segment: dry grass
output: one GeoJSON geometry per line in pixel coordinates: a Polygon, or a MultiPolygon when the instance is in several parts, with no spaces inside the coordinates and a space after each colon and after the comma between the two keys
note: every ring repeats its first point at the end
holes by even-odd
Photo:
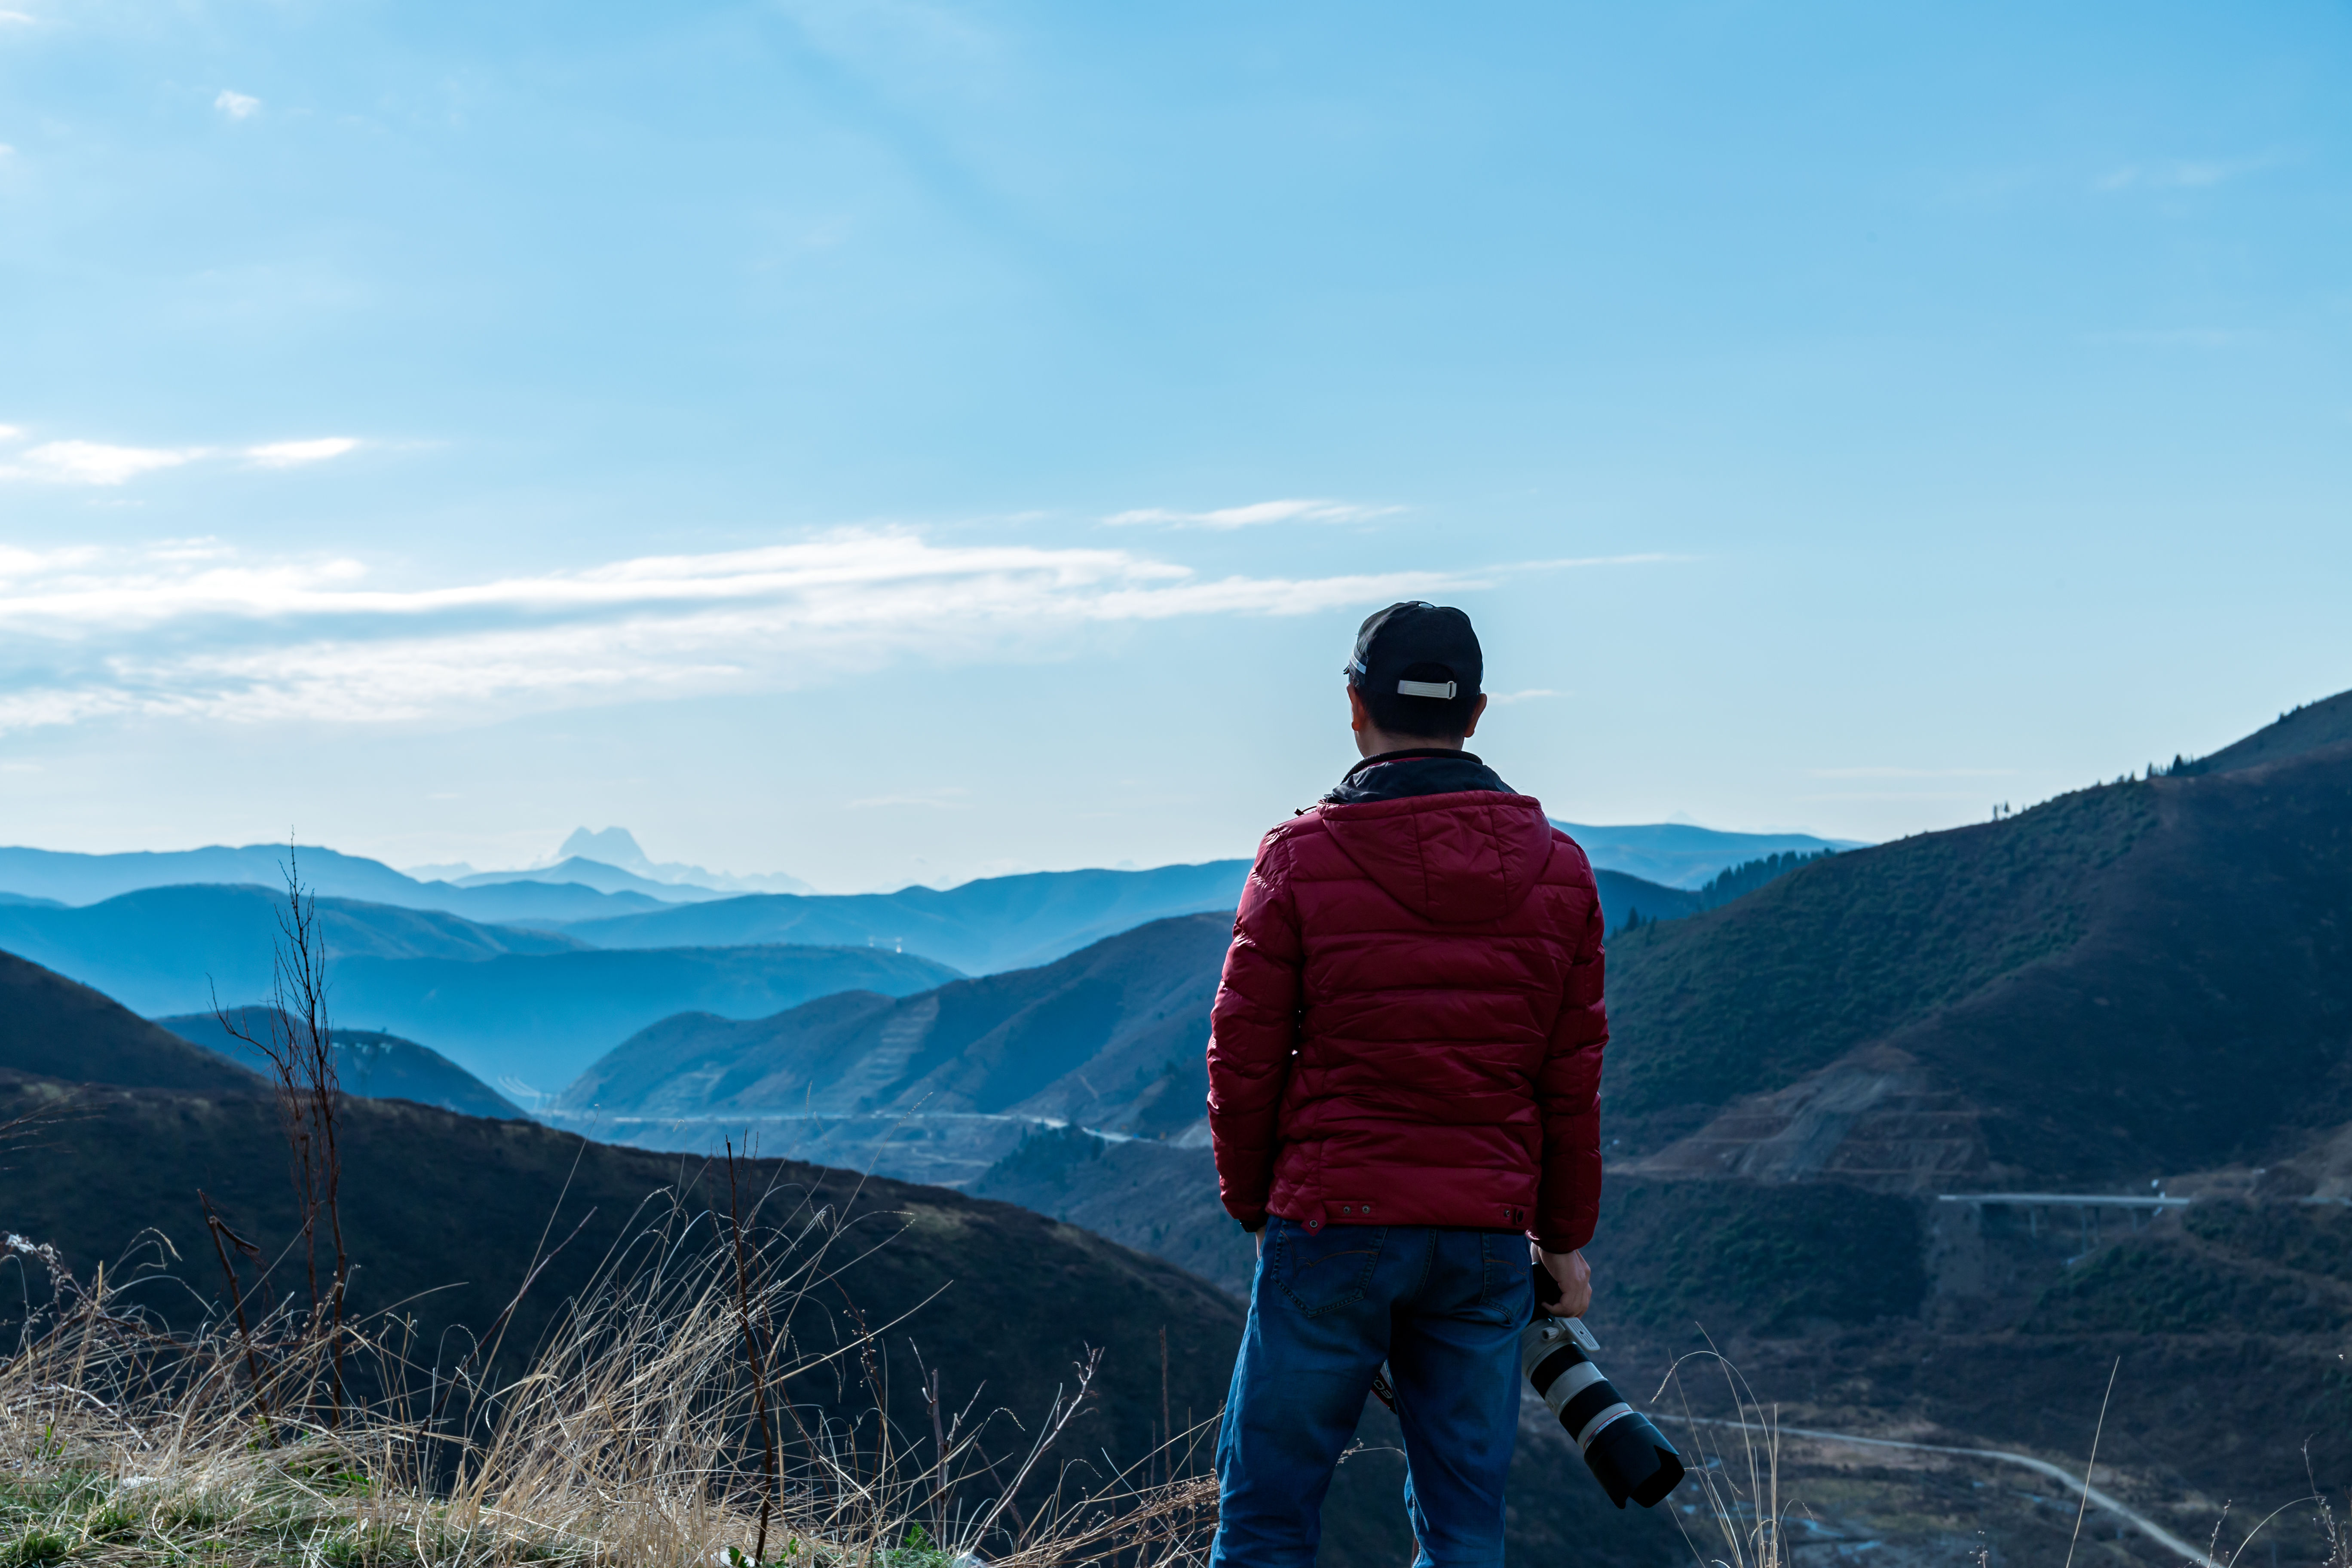
{"type": "Polygon", "coordinates": [[[311,1315],[283,1311],[241,1328],[231,1312],[184,1336],[126,1307],[105,1277],[75,1280],[48,1248],[8,1237],[20,1260],[48,1278],[49,1294],[0,1373],[0,1568],[42,1563],[391,1565],[629,1564],[748,1568],[763,1533],[769,1563],[820,1568],[945,1568],[968,1554],[1016,1568],[1176,1568],[1203,1558],[1214,1510],[1214,1481],[1199,1476],[1150,1484],[1150,1462],[1175,1474],[1165,1454],[1123,1476],[1061,1461],[1055,1444],[1086,1394],[1094,1366],[1076,1366],[1061,1395],[1024,1428],[1009,1412],[951,1412],[908,1434],[873,1404],[850,1417],[814,1398],[871,1377],[884,1324],[862,1324],[826,1343],[837,1320],[815,1302],[835,1293],[835,1215],[802,1211],[780,1226],[749,1215],[739,1256],[730,1219],[671,1205],[648,1214],[517,1375],[497,1378],[499,1328],[452,1366],[417,1365],[399,1317],[352,1324],[343,1332],[347,1387],[374,1392],[334,1401],[336,1351],[311,1315]]]}

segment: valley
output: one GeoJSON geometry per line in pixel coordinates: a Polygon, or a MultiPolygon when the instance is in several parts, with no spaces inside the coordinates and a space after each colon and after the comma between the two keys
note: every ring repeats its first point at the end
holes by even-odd
{"type": "MultiPolygon", "coordinates": [[[[1591,1321],[1620,1385],[1649,1394],[1679,1363],[1669,1435],[1706,1447],[1742,1410],[1707,1355],[1736,1364],[1749,1405],[1788,1426],[1780,1481],[1811,1519],[1793,1561],[2052,1561],[2064,1553],[2074,1495],[2002,1453],[2076,1474],[2099,1431],[2098,1486],[2161,1532],[2202,1542],[2223,1508],[2268,1510],[2352,1471],[2352,702],[2309,707],[2212,757],[2064,795],[2009,818],[1874,847],[1781,847],[1675,887],[1605,870],[1612,1037],[1602,1089],[1608,1171],[1591,1321]]],[[[756,1151],[765,1173],[852,1213],[912,1216],[870,1266],[877,1302],[993,1270],[1069,1282],[1050,1306],[984,1292],[923,1343],[1028,1398],[1068,1350],[984,1330],[1047,1314],[1156,1369],[1156,1323],[1188,1323],[1184,1399],[1213,1409],[1253,1269],[1253,1247],[1216,1202],[1201,1058],[1241,861],[1145,873],[1067,873],[848,899],[762,893],[714,896],[588,921],[505,923],[337,895],[319,900],[333,963],[347,1072],[371,1290],[425,1289],[434,1257],[512,1258],[532,1215],[557,1210],[563,1159],[599,1215],[701,1179],[722,1140],[756,1151]],[[1110,1297],[1147,1289],[1140,1317],[1110,1297]]],[[[90,903],[0,903],[0,1065],[11,1107],[82,1119],[58,1155],[9,1191],[21,1216],[94,1262],[154,1223],[191,1257],[184,1194],[194,1185],[281,1229],[259,1087],[191,989],[199,975],[257,994],[267,986],[271,896],[250,886],[122,889],[90,903]]],[[[1626,1566],[1688,1560],[1674,1519],[1610,1510],[1538,1405],[1524,1426],[1514,1551],[1575,1550],[1626,1566]]],[[[1393,1423],[1369,1411],[1335,1560],[1372,1563],[1395,1547],[1393,1423]]],[[[2117,1563],[2171,1561],[2142,1525],[2095,1509],[2083,1552],[2117,1563]]],[[[1149,1443],[1151,1401],[1131,1387],[1107,1396],[1118,1443],[1149,1443]]],[[[495,1287],[466,1285],[434,1310],[453,1323],[495,1313],[495,1287]]],[[[2277,1538],[2299,1552],[2317,1527],[2290,1508],[2277,1538]]]]}

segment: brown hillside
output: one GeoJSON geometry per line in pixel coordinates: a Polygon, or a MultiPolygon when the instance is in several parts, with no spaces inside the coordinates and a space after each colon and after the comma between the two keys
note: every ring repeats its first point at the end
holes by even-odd
{"type": "MultiPolygon", "coordinates": [[[[849,1301],[874,1325],[916,1314],[887,1337],[895,1416],[919,1425],[914,1352],[943,1375],[958,1405],[986,1384],[983,1409],[1000,1404],[1027,1419],[1043,1411],[1090,1345],[1107,1346],[1099,1405],[1082,1449],[1139,1458],[1160,1415],[1159,1330],[1169,1331],[1175,1407],[1205,1414],[1218,1407],[1241,1320],[1234,1302],[1176,1268],[1024,1209],[810,1166],[757,1162],[758,1183],[776,1185],[783,1210],[832,1205],[844,1217],[835,1257],[864,1255],[840,1280],[845,1298],[813,1301],[795,1327],[810,1339],[842,1331],[849,1301]]],[[[593,1143],[529,1122],[467,1118],[404,1101],[347,1100],[344,1212],[361,1311],[411,1301],[429,1345],[452,1328],[486,1329],[515,1290],[551,1216],[558,1238],[593,1213],[518,1312],[512,1341],[527,1348],[614,1245],[626,1237],[648,1195],[676,1186],[698,1207],[724,1200],[705,1163],[593,1143]]],[[[38,1159],[21,1159],[8,1174],[0,1226],[60,1246],[80,1271],[131,1255],[151,1226],[178,1253],[164,1279],[138,1289],[156,1310],[176,1316],[219,1294],[217,1271],[194,1195],[202,1186],[235,1226],[273,1252],[292,1235],[294,1216],[274,1106],[265,1096],[80,1087],[10,1073],[0,1079],[0,1115],[71,1109],[45,1136],[38,1159]]],[[[793,1391],[807,1403],[855,1412],[868,1395],[855,1380],[793,1391]]]]}

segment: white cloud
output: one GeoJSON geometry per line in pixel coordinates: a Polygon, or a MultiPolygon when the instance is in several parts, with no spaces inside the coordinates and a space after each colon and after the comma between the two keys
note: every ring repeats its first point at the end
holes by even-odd
{"type": "Polygon", "coordinates": [[[47,442],[26,449],[16,466],[0,468],[0,478],[29,479],[49,482],[117,487],[143,473],[182,465],[205,455],[204,447],[169,448],[137,447],[77,440],[47,442]]]}
{"type": "Polygon", "coordinates": [[[0,26],[14,25],[34,25],[37,19],[28,14],[12,9],[0,10],[0,26]]]}
{"type": "MultiPolygon", "coordinates": [[[[132,447],[82,440],[50,441],[26,449],[12,463],[0,464],[0,480],[9,479],[99,486],[119,486],[142,475],[205,459],[241,458],[252,466],[266,468],[286,468],[328,460],[357,449],[365,443],[355,437],[332,437],[258,444],[239,448],[132,447]]],[[[26,433],[20,427],[0,425],[0,442],[19,440],[26,433]]]]}
{"type": "Polygon", "coordinates": [[[1522,563],[1475,573],[1391,573],[1312,578],[1200,576],[1186,566],[1123,551],[982,544],[936,545],[909,531],[847,531],[796,543],[714,554],[637,558],[588,569],[434,586],[380,585],[362,563],[346,559],[245,560],[211,541],[177,541],[137,552],[0,550],[0,731],[136,714],[238,721],[298,719],[361,721],[469,716],[691,693],[772,690],[810,684],[908,655],[957,662],[1066,656],[1089,625],[1197,616],[1297,615],[1482,587],[1552,563],[1522,563]]]}
{"type": "Polygon", "coordinates": [[[1490,706],[1504,706],[1524,701],[1551,698],[1562,694],[1555,690],[1548,689],[1529,689],[1507,693],[1487,693],[1490,706]]]}
{"type": "Polygon", "coordinates": [[[1339,522],[1359,521],[1389,514],[1403,510],[1396,506],[1371,507],[1329,500],[1297,499],[1271,500],[1201,512],[1186,512],[1157,508],[1125,510],[1104,520],[1113,526],[1157,524],[1227,530],[1288,521],[1339,522]]]}
{"type": "Polygon", "coordinates": [[[288,468],[326,460],[349,453],[362,445],[356,438],[339,437],[265,444],[246,448],[244,455],[258,466],[268,468],[288,468]]]}
{"type": "Polygon", "coordinates": [[[261,100],[224,88],[214,101],[213,107],[232,121],[243,121],[256,113],[261,108],[261,100]]]}

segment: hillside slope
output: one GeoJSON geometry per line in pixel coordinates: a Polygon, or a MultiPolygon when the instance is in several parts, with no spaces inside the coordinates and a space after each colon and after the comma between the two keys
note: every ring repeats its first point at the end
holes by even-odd
{"type": "Polygon", "coordinates": [[[230,1093],[257,1092],[263,1085],[252,1073],[140,1017],[97,991],[15,954],[0,952],[0,1066],[22,1072],[97,1084],[230,1093]]]}
{"type": "MultiPolygon", "coordinates": [[[[843,1260],[874,1247],[841,1277],[842,1294],[808,1301],[794,1332],[817,1347],[845,1331],[845,1298],[875,1324],[917,1313],[887,1340],[904,1373],[893,1386],[893,1412],[908,1432],[922,1424],[910,1346],[943,1375],[959,1405],[985,1384],[988,1401],[1034,1419],[1091,1344],[1108,1346],[1102,1406],[1081,1454],[1099,1444],[1131,1459],[1145,1451],[1160,1403],[1159,1329],[1168,1326],[1177,1408],[1215,1409],[1241,1320],[1235,1304],[1174,1268],[1013,1206],[769,1161],[750,1173],[758,1187],[781,1186],[782,1215],[832,1205],[841,1217],[843,1260]]],[[[353,1299],[361,1313],[413,1300],[425,1346],[457,1325],[486,1329],[515,1291],[552,1215],[558,1237],[587,1221],[528,1297],[509,1339],[528,1346],[608,1249],[633,1232],[647,1197],[676,1188],[696,1206],[725,1201],[701,1163],[596,1144],[526,1121],[474,1120],[402,1101],[353,1100],[345,1110],[344,1222],[355,1264],[353,1299]]],[[[0,1115],[65,1105],[71,1114],[50,1129],[39,1162],[20,1162],[10,1176],[6,1226],[59,1245],[81,1272],[127,1256],[142,1229],[158,1228],[187,1261],[211,1259],[194,1191],[203,1187],[231,1224],[274,1252],[294,1228],[276,1110],[266,1096],[79,1088],[0,1072],[0,1115]]],[[[806,1404],[853,1414],[867,1394],[827,1376],[794,1389],[806,1404]]],[[[157,1282],[131,1288],[157,1311],[184,1312],[185,1298],[157,1282]]],[[[217,1276],[187,1263],[173,1271],[205,1301],[217,1294],[217,1276]]]]}
{"type": "MultiPolygon", "coordinates": [[[[337,1028],[331,1034],[339,1084],[345,1092],[364,1098],[406,1100],[466,1115],[501,1118],[521,1117],[521,1110],[481,1081],[431,1048],[397,1037],[375,1032],[337,1028]]],[[[154,1023],[182,1038],[261,1075],[268,1074],[268,1064],[257,1050],[230,1032],[214,1013],[160,1017],[154,1023]]],[[[253,1007],[232,1010],[232,1019],[247,1036],[267,1041],[269,1018],[267,1009],[253,1007]]]]}
{"type": "Polygon", "coordinates": [[[2290,1152],[2315,1131],[2352,1115],[2352,744],[2339,742],[2233,772],[2123,783],[2069,795],[2013,818],[1845,854],[1811,865],[1730,906],[1622,941],[1612,951],[1610,1120],[1624,1152],[1654,1152],[1658,1171],[1828,1173],[1914,1188],[1955,1181],[2115,1182],[2290,1152]]]}
{"type": "Polygon", "coordinates": [[[2299,756],[2321,748],[2352,741],[2352,690],[2282,713],[2278,721],[2215,752],[2192,761],[2178,762],[2172,771],[2177,775],[2221,773],[2299,756]]]}
{"type": "Polygon", "coordinates": [[[1038,968],[959,981],[895,1000],[859,993],[825,997],[769,1017],[740,1022],[696,1015],[663,1019],[602,1058],[565,1092],[551,1114],[564,1124],[632,1141],[700,1151],[729,1131],[760,1127],[797,1152],[927,1180],[961,1181],[986,1167],[1034,1121],[1072,1120],[1147,1136],[1181,1129],[1200,1116],[1208,1007],[1230,931],[1230,917],[1218,913],[1179,917],[1145,925],[1038,968]]]}

